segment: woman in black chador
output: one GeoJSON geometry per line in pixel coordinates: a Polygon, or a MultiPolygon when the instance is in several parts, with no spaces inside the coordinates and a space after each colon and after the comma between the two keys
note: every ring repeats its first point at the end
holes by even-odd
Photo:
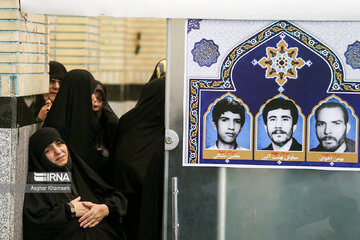
{"type": "MultiPolygon", "coordinates": [[[[65,193],[44,193],[34,192],[25,194],[23,214],[23,230],[25,240],[36,240],[55,239],[63,240],[67,239],[72,240],[107,240],[126,239],[122,231],[121,222],[121,218],[126,212],[127,201],[123,195],[115,189],[109,186],[93,171],[89,167],[73,150],[69,144],[60,135],[57,130],[50,128],[42,128],[31,136],[29,143],[29,165],[28,172],[33,173],[56,172],[71,173],[71,192],[65,193]]],[[[31,174],[28,174],[28,184],[34,183],[31,174]]]]}
{"type": "Polygon", "coordinates": [[[65,76],[58,94],[45,121],[43,126],[48,127],[52,127],[58,130],[69,142],[79,156],[98,174],[103,178],[106,171],[104,167],[108,158],[109,150],[113,141],[118,119],[108,104],[106,98],[106,92],[104,87],[100,82],[95,80],[91,73],[86,70],[72,70],[65,76]]]}
{"type": "Polygon", "coordinates": [[[163,59],[156,67],[154,73],[149,82],[145,85],[139,101],[134,108],[122,116],[119,121],[117,133],[117,137],[114,143],[114,147],[110,154],[110,165],[109,170],[111,174],[110,184],[119,188],[129,200],[128,214],[124,218],[124,230],[129,240],[156,240],[161,239],[163,199],[164,149],[164,112],[165,90],[165,75],[166,63],[163,59]]]}
{"type": "Polygon", "coordinates": [[[45,94],[39,95],[37,95],[33,104],[32,108],[34,112],[34,116],[35,122],[39,123],[44,121],[46,119],[48,111],[49,111],[55,99],[60,87],[62,81],[67,72],[67,71],[63,64],[60,63],[56,61],[50,61],[49,64],[49,92],[45,94]]]}

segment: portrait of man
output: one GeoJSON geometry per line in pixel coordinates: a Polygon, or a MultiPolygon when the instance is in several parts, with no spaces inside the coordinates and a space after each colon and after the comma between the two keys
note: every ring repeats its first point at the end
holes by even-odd
{"type": "Polygon", "coordinates": [[[349,122],[349,117],[347,109],[341,103],[335,102],[325,102],[320,105],[315,111],[315,121],[316,135],[319,142],[318,146],[314,148],[310,149],[310,151],[325,152],[335,152],[339,153],[350,152],[355,152],[355,142],[345,136],[349,133],[351,126],[349,122]]]}
{"type": "Polygon", "coordinates": [[[206,149],[209,150],[249,150],[237,144],[236,139],[241,131],[244,125],[245,121],[245,108],[242,103],[233,98],[229,97],[225,97],[217,102],[213,108],[212,113],[212,124],[215,129],[217,133],[217,139],[214,145],[206,149]]]}
{"type": "Polygon", "coordinates": [[[265,106],[262,114],[264,125],[265,130],[271,141],[271,143],[265,148],[260,150],[286,151],[302,151],[302,146],[293,136],[293,134],[296,129],[299,115],[298,110],[296,106],[293,101],[282,98],[275,98],[268,102],[265,106]]]}

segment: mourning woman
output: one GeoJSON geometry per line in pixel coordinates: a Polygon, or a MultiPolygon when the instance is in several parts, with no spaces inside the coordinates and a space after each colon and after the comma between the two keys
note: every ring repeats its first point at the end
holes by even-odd
{"type": "Polygon", "coordinates": [[[161,239],[163,198],[164,166],[164,112],[166,61],[164,60],[158,63],[152,76],[149,81],[145,86],[138,102],[134,108],[122,116],[119,121],[117,135],[114,145],[114,148],[110,155],[110,164],[109,171],[111,179],[109,181],[110,184],[117,187],[125,194],[129,201],[128,213],[124,219],[124,229],[129,240],[143,239],[150,240],[156,240],[161,239]]]}
{"type": "Polygon", "coordinates": [[[49,75],[50,79],[49,80],[49,92],[46,94],[42,95],[38,95],[35,100],[33,107],[35,120],[38,123],[43,122],[46,118],[49,111],[55,99],[60,87],[62,81],[67,71],[63,64],[60,63],[56,61],[50,61],[49,64],[49,71],[50,69],[49,75]]]}
{"type": "Polygon", "coordinates": [[[91,73],[86,70],[71,70],[65,77],[62,83],[61,87],[45,121],[43,126],[48,127],[52,127],[58,130],[69,142],[79,156],[98,174],[103,177],[106,170],[104,167],[107,160],[116,129],[118,118],[107,103],[106,96],[106,92],[105,88],[99,81],[95,80],[91,73]]]}
{"type": "Polygon", "coordinates": [[[123,195],[115,189],[109,186],[93,171],[89,167],[73,150],[69,144],[60,135],[57,130],[50,128],[42,128],[31,136],[29,144],[29,153],[28,184],[31,184],[31,173],[58,172],[66,172],[71,173],[71,192],[52,193],[48,192],[41,193],[37,192],[26,193],[25,196],[23,214],[23,231],[25,240],[59,239],[90,240],[100,239],[102,240],[125,239],[124,235],[121,228],[121,218],[125,214],[126,210],[127,201],[123,195]]]}
{"type": "MultiPolygon", "coordinates": [[[[98,135],[97,135],[95,148],[100,152],[104,159],[104,161],[107,161],[109,155],[109,151],[112,146],[115,136],[117,126],[118,122],[118,118],[109,105],[107,99],[107,95],[105,86],[101,82],[97,81],[96,87],[93,91],[91,96],[92,104],[92,108],[96,115],[99,121],[98,135]]],[[[103,172],[102,171],[101,175],[107,175],[107,168],[101,168],[103,172]]]]}

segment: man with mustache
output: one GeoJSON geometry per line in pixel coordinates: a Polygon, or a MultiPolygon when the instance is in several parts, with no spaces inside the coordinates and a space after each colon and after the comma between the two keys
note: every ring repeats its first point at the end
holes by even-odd
{"type": "Polygon", "coordinates": [[[294,131],[296,130],[298,118],[298,111],[293,101],[282,98],[271,99],[265,106],[262,115],[265,126],[264,126],[267,133],[272,142],[268,146],[261,150],[286,151],[302,151],[302,145],[298,143],[296,139],[292,137],[294,131]]]}
{"type": "Polygon", "coordinates": [[[346,137],[346,135],[350,130],[350,126],[348,113],[345,107],[341,103],[335,102],[327,102],[322,104],[315,110],[316,128],[316,134],[318,139],[320,143],[317,147],[311,149],[310,151],[327,152],[335,152],[339,153],[348,152],[355,152],[355,142],[352,140],[346,137]]]}
{"type": "Polygon", "coordinates": [[[215,144],[207,149],[212,150],[249,150],[237,144],[236,139],[240,132],[244,124],[245,120],[245,109],[243,105],[238,101],[233,98],[225,97],[216,103],[213,109],[212,114],[213,120],[213,125],[217,132],[217,140],[215,144]]]}

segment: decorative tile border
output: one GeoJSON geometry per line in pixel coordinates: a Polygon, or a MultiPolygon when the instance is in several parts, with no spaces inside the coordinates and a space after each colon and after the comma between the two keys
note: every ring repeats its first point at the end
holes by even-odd
{"type": "MultiPolygon", "coordinates": [[[[278,21],[249,38],[231,50],[229,54],[224,59],[220,69],[220,79],[211,80],[203,79],[189,79],[189,91],[188,146],[188,150],[187,163],[199,163],[199,137],[199,95],[201,90],[205,89],[234,91],[235,87],[230,75],[233,68],[238,60],[250,51],[272,38],[281,34],[282,38],[290,37],[296,40],[321,57],[328,65],[331,71],[331,80],[327,92],[330,93],[360,93],[360,84],[355,82],[344,82],[344,72],[340,60],[332,50],[319,41],[288,21],[278,21]]],[[[192,52],[195,61],[201,66],[199,60],[195,60],[194,51],[197,45],[196,44],[192,52]]],[[[303,63],[309,66],[312,64],[310,60],[303,63]]],[[[282,85],[280,84],[279,92],[282,92],[282,85]]],[[[196,43],[201,46],[200,42],[196,43]]],[[[210,41],[203,39],[202,41],[210,41]]]]}
{"type": "Polygon", "coordinates": [[[192,29],[199,30],[200,28],[200,23],[201,19],[188,19],[187,32],[188,34],[192,29]]]}

